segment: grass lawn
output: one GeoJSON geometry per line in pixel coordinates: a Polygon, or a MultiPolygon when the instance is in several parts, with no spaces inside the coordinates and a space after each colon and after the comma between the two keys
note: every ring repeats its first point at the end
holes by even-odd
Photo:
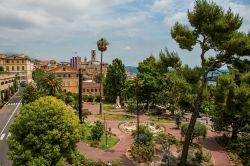
{"type": "Polygon", "coordinates": [[[149,121],[161,123],[170,123],[175,122],[175,120],[170,118],[159,118],[156,116],[152,116],[148,118],[148,122],[149,121]]]}
{"type": "Polygon", "coordinates": [[[114,103],[105,103],[104,101],[103,106],[103,108],[104,110],[109,112],[110,111],[113,109],[115,109],[114,103]]]}
{"type": "MultiPolygon", "coordinates": [[[[108,134],[107,141],[108,139],[107,143],[107,147],[106,145],[106,141],[105,134],[103,134],[99,143],[99,145],[97,145],[97,148],[103,149],[107,149],[111,148],[119,142],[119,138],[116,136],[115,136],[108,134]]],[[[84,125],[83,123],[84,132],[85,130],[84,134],[84,138],[83,142],[89,145],[91,144],[92,140],[89,139],[89,138],[91,134],[91,130],[93,126],[89,123],[85,123],[84,125]]]]}
{"type": "MultiPolygon", "coordinates": [[[[116,114],[105,114],[106,121],[107,120],[111,120],[124,121],[131,120],[135,119],[135,116],[130,115],[116,114]]],[[[98,118],[103,119],[103,116],[99,115],[94,115],[98,118]]]]}

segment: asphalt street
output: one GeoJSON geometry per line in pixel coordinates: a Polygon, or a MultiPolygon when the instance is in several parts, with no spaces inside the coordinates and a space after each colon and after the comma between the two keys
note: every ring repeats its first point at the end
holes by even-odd
{"type": "Polygon", "coordinates": [[[9,132],[9,128],[11,124],[14,120],[16,114],[18,113],[21,106],[21,99],[23,91],[23,88],[20,88],[16,95],[12,97],[6,105],[1,109],[0,110],[0,166],[10,166],[12,165],[12,161],[8,159],[7,155],[8,151],[7,138],[12,134],[10,133],[9,132]]]}

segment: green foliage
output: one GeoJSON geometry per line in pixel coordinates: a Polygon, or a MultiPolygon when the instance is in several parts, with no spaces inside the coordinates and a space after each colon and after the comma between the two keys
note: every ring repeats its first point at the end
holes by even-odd
{"type": "Polygon", "coordinates": [[[162,147],[166,152],[169,151],[171,145],[176,144],[176,138],[173,136],[169,134],[167,134],[163,132],[160,133],[156,136],[154,140],[155,140],[156,143],[161,145],[162,147]]]}
{"type": "MultiPolygon", "coordinates": [[[[205,125],[199,122],[196,122],[193,133],[192,134],[191,144],[193,141],[193,139],[201,136],[204,138],[206,137],[207,133],[207,129],[205,125]]],[[[187,132],[188,126],[189,124],[187,123],[185,123],[181,125],[181,135],[182,137],[185,136],[186,132],[187,132]]]]}
{"type": "Polygon", "coordinates": [[[104,126],[102,122],[100,121],[96,121],[96,122],[95,126],[91,129],[91,139],[93,140],[100,141],[101,138],[104,133],[104,126]]]}
{"type": "Polygon", "coordinates": [[[177,127],[179,130],[181,123],[181,115],[180,114],[176,114],[175,121],[177,127]]]}
{"type": "Polygon", "coordinates": [[[126,73],[125,67],[121,60],[117,58],[112,61],[112,63],[108,67],[107,73],[104,85],[104,93],[108,100],[114,102],[116,101],[117,96],[120,96],[121,100],[122,98],[122,91],[124,90],[125,86],[125,82],[127,78],[126,73]]]}
{"type": "Polygon", "coordinates": [[[42,79],[47,77],[47,75],[43,69],[35,69],[32,73],[32,79],[39,85],[37,86],[41,85],[39,83],[41,79],[42,81],[42,79]]]}
{"type": "Polygon", "coordinates": [[[206,82],[207,73],[220,67],[225,63],[230,63],[234,59],[236,55],[240,56],[249,55],[250,51],[249,46],[249,34],[247,35],[243,33],[238,31],[241,26],[242,22],[242,18],[237,14],[235,14],[229,9],[225,11],[213,1],[201,0],[196,0],[194,4],[193,10],[187,12],[188,19],[191,26],[190,28],[177,22],[172,28],[171,31],[172,38],[179,44],[180,48],[185,49],[191,51],[197,43],[201,49],[200,57],[202,70],[204,72],[200,76],[201,81],[195,102],[195,107],[193,115],[196,115],[192,119],[190,123],[190,128],[191,132],[187,132],[185,139],[181,161],[181,165],[185,165],[187,157],[189,145],[192,138],[192,132],[194,132],[195,122],[198,115],[201,109],[201,103],[206,82]],[[215,51],[214,52],[214,56],[209,56],[205,55],[211,50],[215,51]]]}
{"type": "Polygon", "coordinates": [[[107,50],[107,45],[108,47],[109,43],[105,38],[101,38],[101,39],[97,41],[97,46],[99,51],[104,52],[107,50]]]}
{"type": "Polygon", "coordinates": [[[136,102],[135,99],[131,98],[127,101],[126,105],[127,103],[127,111],[130,112],[136,112],[137,108],[136,102]]]}
{"type": "Polygon", "coordinates": [[[180,48],[189,50],[190,52],[193,48],[193,47],[196,43],[197,38],[198,36],[196,32],[191,31],[189,27],[179,24],[181,23],[176,22],[174,26],[171,30],[171,34],[172,38],[174,38],[178,43],[180,47],[180,48]]]}
{"type": "Polygon", "coordinates": [[[102,79],[103,81],[104,79],[105,78],[103,74],[102,75],[100,74],[94,76],[94,81],[97,83],[101,83],[102,79]]]}
{"type": "Polygon", "coordinates": [[[250,107],[250,86],[249,82],[250,78],[250,72],[240,75],[239,81],[234,74],[224,75],[220,76],[217,83],[215,97],[215,108],[212,120],[213,120],[214,124],[214,129],[218,131],[228,131],[232,127],[232,139],[236,139],[238,133],[244,129],[246,125],[250,123],[249,119],[250,119],[249,109],[250,107]]]}
{"type": "Polygon", "coordinates": [[[37,100],[33,102],[22,107],[20,113],[16,118],[14,122],[11,126],[10,131],[13,134],[8,138],[9,152],[9,156],[12,161],[13,159],[13,165],[55,165],[62,157],[68,159],[68,154],[76,150],[76,144],[80,140],[81,136],[81,131],[77,117],[74,114],[65,104],[64,102],[53,97],[42,97],[37,100]]]}
{"type": "Polygon", "coordinates": [[[132,131],[132,135],[136,140],[139,143],[146,144],[152,142],[153,138],[153,134],[150,130],[148,126],[144,125],[139,125],[139,139],[137,139],[138,134],[137,136],[138,131],[136,130],[132,131]]]}
{"type": "Polygon", "coordinates": [[[141,163],[142,162],[146,162],[151,161],[152,158],[154,154],[154,144],[150,142],[149,142],[145,144],[137,143],[139,142],[134,142],[131,147],[130,151],[130,155],[134,161],[141,163]]]}
{"type": "Polygon", "coordinates": [[[237,140],[234,141],[227,147],[231,150],[235,151],[239,156],[244,166],[245,165],[246,165],[250,163],[250,156],[249,158],[250,150],[250,136],[244,136],[246,137],[242,137],[237,140]]]}
{"type": "Polygon", "coordinates": [[[23,92],[22,100],[22,104],[28,104],[35,101],[36,100],[40,97],[40,95],[37,89],[35,87],[34,88],[32,84],[28,84],[25,88],[23,92]]]}
{"type": "Polygon", "coordinates": [[[53,96],[56,96],[56,94],[62,92],[62,84],[61,79],[56,77],[55,73],[49,73],[47,76],[47,77],[41,79],[41,84],[40,82],[41,89],[45,94],[53,96]]]}
{"type": "Polygon", "coordinates": [[[4,72],[4,67],[2,66],[0,66],[0,72],[4,72]]]}

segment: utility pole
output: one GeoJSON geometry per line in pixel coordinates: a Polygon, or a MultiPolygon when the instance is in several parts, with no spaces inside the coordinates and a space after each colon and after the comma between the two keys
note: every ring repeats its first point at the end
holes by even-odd
{"type": "Polygon", "coordinates": [[[82,108],[82,70],[80,67],[79,72],[79,86],[78,91],[79,89],[78,93],[78,97],[79,111],[78,109],[79,113],[79,117],[80,123],[81,125],[83,123],[82,108]]]}

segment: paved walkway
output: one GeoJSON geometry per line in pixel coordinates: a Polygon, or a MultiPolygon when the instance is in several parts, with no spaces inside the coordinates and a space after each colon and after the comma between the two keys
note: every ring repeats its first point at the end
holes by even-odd
{"type": "MultiPolygon", "coordinates": [[[[121,161],[126,165],[136,165],[130,160],[129,160],[125,154],[133,142],[131,135],[120,131],[118,127],[120,122],[118,121],[107,121],[108,123],[108,128],[111,127],[112,131],[112,133],[114,133],[119,137],[120,141],[120,142],[111,149],[109,150],[103,150],[95,148],[93,148],[81,142],[77,145],[79,150],[85,154],[86,156],[95,161],[101,161],[105,162],[113,160],[117,160],[121,161]]],[[[208,131],[208,133],[206,139],[200,139],[196,141],[197,143],[201,144],[207,149],[210,151],[213,157],[215,162],[215,166],[229,166],[231,165],[229,160],[226,154],[222,148],[216,143],[215,138],[217,136],[214,132],[208,131]]],[[[180,140],[181,136],[180,131],[176,129],[176,127],[174,123],[168,123],[164,125],[167,133],[169,133],[176,137],[176,138],[180,140]]],[[[89,103],[85,103],[84,106],[85,109],[89,109],[93,114],[98,114],[99,112],[99,106],[97,105],[93,105],[89,103]]],[[[94,115],[90,115],[89,117],[88,115],[88,121],[93,122],[97,121],[94,115]]],[[[146,121],[148,117],[144,115],[140,115],[140,121],[146,121]]],[[[120,115],[120,112],[115,113],[120,115]]]]}

